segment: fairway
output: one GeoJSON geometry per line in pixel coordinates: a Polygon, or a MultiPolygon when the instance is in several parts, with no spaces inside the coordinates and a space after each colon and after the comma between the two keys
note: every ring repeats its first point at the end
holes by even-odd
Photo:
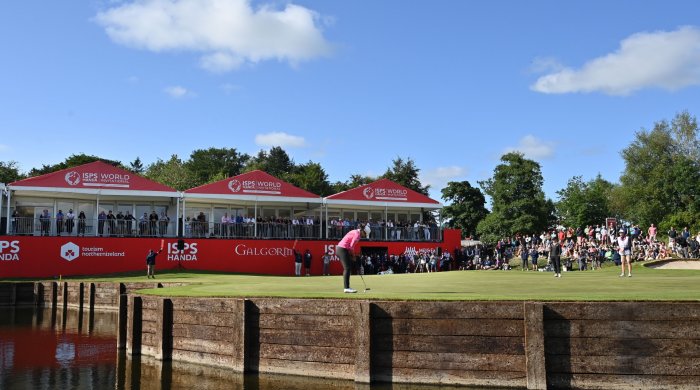
{"type": "MultiPolygon", "coordinates": [[[[156,282],[182,282],[188,285],[159,289],[143,290],[142,293],[172,296],[214,297],[276,297],[309,298],[383,299],[394,300],[493,300],[584,301],[631,301],[636,300],[693,301],[700,300],[700,270],[675,270],[653,269],[635,263],[633,270],[633,278],[619,277],[619,268],[610,266],[594,271],[576,271],[563,273],[562,278],[554,278],[552,273],[514,270],[508,271],[457,271],[422,274],[368,275],[363,276],[370,290],[366,292],[359,276],[351,276],[351,286],[359,291],[355,294],[342,294],[342,276],[292,277],[186,272],[174,272],[158,274],[156,282]]],[[[146,282],[146,277],[141,275],[100,278],[90,278],[90,280],[121,282],[146,282]]]]}

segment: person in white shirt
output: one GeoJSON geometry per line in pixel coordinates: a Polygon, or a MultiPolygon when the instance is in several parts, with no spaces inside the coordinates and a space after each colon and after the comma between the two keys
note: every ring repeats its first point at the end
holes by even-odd
{"type": "Polygon", "coordinates": [[[65,221],[66,229],[68,235],[71,235],[73,230],[74,224],[75,214],[74,214],[72,209],[69,209],[68,213],[65,215],[66,223],[65,221]]]}
{"type": "Polygon", "coordinates": [[[231,217],[230,219],[227,212],[221,218],[221,234],[224,238],[229,236],[229,225],[232,221],[231,217]]]}
{"type": "Polygon", "coordinates": [[[617,238],[618,248],[619,253],[621,257],[621,272],[620,277],[624,277],[625,273],[625,264],[627,265],[628,271],[628,277],[631,277],[631,266],[630,262],[631,254],[631,241],[630,237],[626,234],[624,229],[619,231],[619,237],[617,238]]]}

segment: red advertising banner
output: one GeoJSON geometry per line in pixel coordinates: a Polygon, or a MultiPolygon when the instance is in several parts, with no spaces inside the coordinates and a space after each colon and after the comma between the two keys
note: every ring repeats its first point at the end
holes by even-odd
{"type": "MultiPolygon", "coordinates": [[[[145,270],[145,259],[150,248],[158,252],[164,242],[164,249],[156,258],[156,270],[173,269],[201,270],[276,275],[294,275],[293,240],[247,240],[199,239],[185,240],[184,251],[177,250],[177,238],[125,238],[1,236],[0,241],[0,278],[57,278],[61,276],[96,275],[145,270]]],[[[385,248],[390,256],[433,249],[452,252],[460,245],[460,232],[456,230],[444,230],[444,242],[402,242],[362,241],[358,246],[369,248],[385,248]]],[[[331,274],[342,274],[342,266],[335,254],[336,241],[311,240],[298,242],[295,250],[301,253],[309,249],[313,257],[311,270],[313,275],[321,275],[323,254],[330,251],[332,255],[331,274]]]]}

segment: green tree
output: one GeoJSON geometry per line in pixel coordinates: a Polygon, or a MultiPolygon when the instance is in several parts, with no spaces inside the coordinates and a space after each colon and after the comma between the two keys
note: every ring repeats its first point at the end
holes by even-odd
{"type": "Polygon", "coordinates": [[[19,180],[25,177],[24,175],[20,173],[18,164],[16,161],[12,161],[4,162],[0,161],[0,183],[8,184],[19,180]]]}
{"type": "Polygon", "coordinates": [[[185,167],[192,175],[195,181],[195,185],[200,185],[238,175],[242,172],[245,165],[250,157],[246,154],[241,154],[234,148],[219,148],[211,147],[207,149],[199,149],[192,152],[189,160],[185,163],[185,167]]]}
{"type": "Polygon", "coordinates": [[[485,207],[486,201],[484,196],[480,189],[472,186],[468,181],[462,181],[460,182],[448,182],[447,186],[442,190],[442,199],[451,203],[444,207],[442,211],[443,217],[449,218],[448,226],[452,228],[458,228],[462,230],[462,237],[475,236],[477,224],[488,215],[488,211],[485,207]]]}
{"type": "Polygon", "coordinates": [[[700,151],[697,120],[685,111],[676,115],[670,123],[664,120],[655,123],[653,129],[649,131],[643,129],[636,133],[633,142],[621,152],[625,165],[625,169],[620,179],[621,183],[620,189],[613,192],[613,201],[620,209],[622,216],[626,219],[645,226],[655,223],[663,230],[671,224],[677,225],[677,221],[699,220],[697,211],[695,186],[697,182],[700,151]]]}
{"type": "Polygon", "coordinates": [[[581,176],[575,176],[569,180],[565,188],[557,192],[559,200],[556,204],[557,215],[561,224],[565,226],[582,227],[589,225],[605,224],[605,218],[613,215],[610,206],[610,199],[614,185],[599,175],[594,179],[584,183],[581,176]]]}
{"type": "Polygon", "coordinates": [[[495,167],[493,177],[487,180],[479,182],[480,186],[491,199],[491,213],[478,224],[477,232],[481,240],[490,243],[507,236],[513,236],[517,233],[528,234],[539,232],[547,227],[552,219],[553,203],[545,199],[544,193],[542,189],[543,179],[539,163],[525,158],[522,153],[512,152],[502,156],[500,164],[495,167]]]}
{"type": "Polygon", "coordinates": [[[248,162],[245,167],[245,171],[261,170],[273,176],[286,180],[287,175],[294,172],[295,165],[293,161],[289,156],[286,151],[280,147],[272,147],[269,152],[262,150],[254,157],[248,160],[248,162]]]}
{"type": "Polygon", "coordinates": [[[392,166],[388,168],[382,177],[390,180],[410,189],[427,196],[430,186],[428,185],[423,186],[419,179],[419,175],[420,169],[416,167],[415,162],[410,157],[404,161],[401,157],[398,157],[392,161],[392,166]]]}
{"type": "Polygon", "coordinates": [[[186,169],[185,164],[177,155],[173,154],[170,159],[166,161],[159,159],[155,162],[149,165],[145,172],[145,176],[152,180],[169,186],[179,191],[183,191],[195,187],[195,178],[190,171],[186,169]]]}
{"type": "Polygon", "coordinates": [[[129,164],[129,170],[134,173],[138,174],[142,174],[143,173],[145,169],[142,162],[138,156],[137,156],[135,160],[129,164]]]}
{"type": "Polygon", "coordinates": [[[32,168],[27,176],[36,176],[54,172],[60,170],[91,163],[97,161],[101,161],[116,167],[124,168],[121,162],[116,160],[111,160],[91,155],[82,154],[73,154],[60,163],[49,165],[44,164],[41,168],[32,168]]]}
{"type": "Polygon", "coordinates": [[[297,166],[294,173],[288,175],[289,182],[303,189],[323,197],[327,196],[333,193],[333,190],[328,180],[328,176],[320,164],[309,161],[308,163],[297,166]]]}
{"type": "Polygon", "coordinates": [[[369,184],[379,179],[369,176],[358,174],[353,174],[348,181],[343,182],[339,181],[336,182],[331,185],[332,189],[332,193],[337,193],[349,190],[364,185],[369,184]]]}

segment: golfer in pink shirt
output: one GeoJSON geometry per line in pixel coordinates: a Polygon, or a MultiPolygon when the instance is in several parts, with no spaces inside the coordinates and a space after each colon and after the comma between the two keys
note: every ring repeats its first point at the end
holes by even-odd
{"type": "Polygon", "coordinates": [[[336,252],[344,268],[343,273],[344,293],[355,293],[358,292],[350,287],[350,277],[352,262],[354,259],[354,250],[356,245],[364,234],[364,224],[359,224],[357,228],[347,233],[336,246],[336,252]]]}

